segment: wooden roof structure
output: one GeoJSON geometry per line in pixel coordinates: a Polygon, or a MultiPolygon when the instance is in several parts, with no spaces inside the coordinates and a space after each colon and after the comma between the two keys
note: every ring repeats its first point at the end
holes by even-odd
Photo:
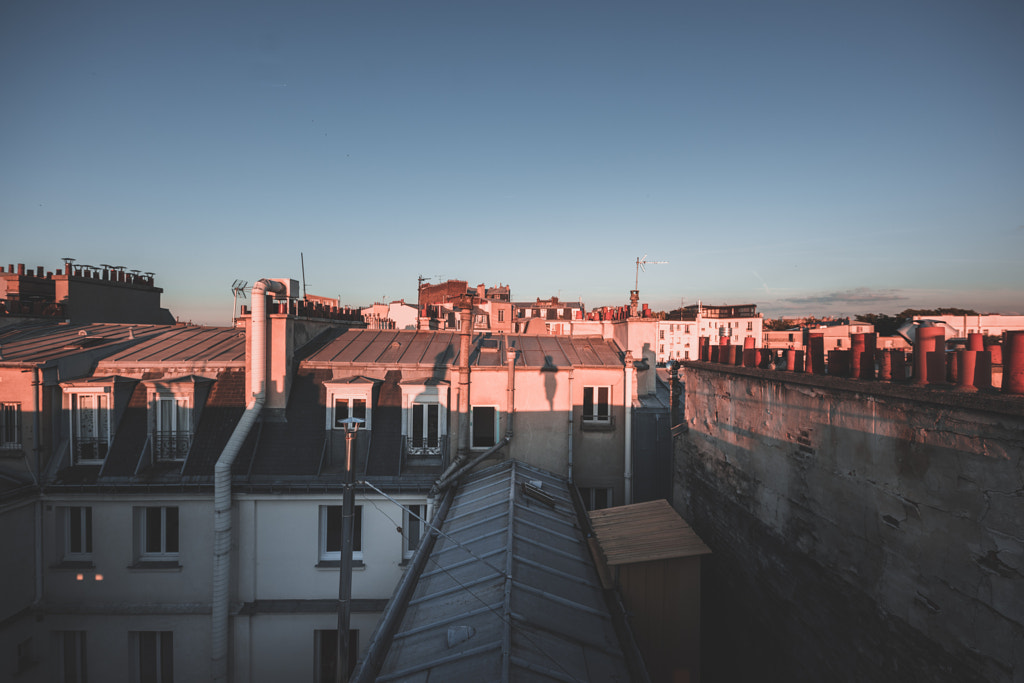
{"type": "Polygon", "coordinates": [[[708,554],[710,550],[666,500],[658,500],[617,507],[591,511],[589,515],[594,533],[608,565],[612,566],[708,554]]]}

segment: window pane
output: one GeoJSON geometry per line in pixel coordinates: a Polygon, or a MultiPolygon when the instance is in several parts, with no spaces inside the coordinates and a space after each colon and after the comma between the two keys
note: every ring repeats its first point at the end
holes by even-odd
{"type": "Polygon", "coordinates": [[[178,507],[169,507],[165,508],[166,514],[166,520],[165,531],[166,535],[165,550],[169,553],[177,553],[179,549],[178,536],[179,525],[178,516],[178,507]]]}
{"type": "Polygon", "coordinates": [[[353,527],[353,551],[356,552],[361,551],[362,512],[362,506],[354,506],[353,527]]]}
{"type": "Polygon", "coordinates": [[[160,683],[173,683],[173,632],[168,631],[160,632],[160,672],[161,674],[160,683]]]}
{"type": "Polygon", "coordinates": [[[412,442],[414,447],[423,447],[424,418],[424,412],[425,406],[422,404],[413,404],[412,442]]]}
{"type": "Polygon", "coordinates": [[[339,427],[343,427],[343,421],[349,418],[348,399],[338,399],[335,403],[335,425],[339,427]]]}
{"type": "Polygon", "coordinates": [[[365,420],[366,416],[366,399],[353,399],[353,417],[360,419],[365,420]]]}
{"type": "Polygon", "coordinates": [[[495,426],[495,407],[473,407],[473,447],[488,447],[492,446],[496,443],[495,426]]]}
{"type": "Polygon", "coordinates": [[[157,645],[156,632],[138,632],[139,646],[139,677],[140,683],[158,683],[157,668],[157,645]]]}
{"type": "Polygon", "coordinates": [[[85,547],[84,552],[88,553],[92,553],[92,538],[91,507],[82,508],[84,515],[85,541],[85,547]]]}
{"type": "Polygon", "coordinates": [[[161,508],[157,507],[147,507],[145,510],[145,542],[144,549],[146,553],[160,553],[162,549],[161,546],[161,530],[162,532],[161,508]]]}
{"type": "Polygon", "coordinates": [[[71,507],[69,510],[69,523],[68,527],[69,539],[69,549],[71,553],[82,553],[82,508],[78,507],[71,507]]]}
{"type": "Polygon", "coordinates": [[[428,431],[427,435],[429,447],[436,447],[439,443],[439,406],[436,404],[428,404],[428,431]]]}
{"type": "Polygon", "coordinates": [[[326,552],[340,552],[341,548],[341,540],[340,542],[341,530],[342,506],[326,506],[326,524],[324,546],[326,552]]]}
{"type": "Polygon", "coordinates": [[[599,419],[607,419],[609,415],[609,387],[600,387],[598,390],[598,411],[597,415],[599,419]]]}
{"type": "Polygon", "coordinates": [[[594,405],[594,389],[591,387],[584,387],[583,396],[583,413],[585,417],[592,417],[594,414],[593,403],[594,405]]]}

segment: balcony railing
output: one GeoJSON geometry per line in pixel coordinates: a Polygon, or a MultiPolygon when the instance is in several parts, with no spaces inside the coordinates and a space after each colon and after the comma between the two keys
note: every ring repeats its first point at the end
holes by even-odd
{"type": "Polygon", "coordinates": [[[410,464],[425,464],[446,466],[448,459],[448,446],[449,440],[447,435],[440,435],[433,439],[412,438],[406,435],[402,437],[402,449],[401,453],[403,466],[410,464]]]}
{"type": "Polygon", "coordinates": [[[75,464],[100,464],[105,460],[109,445],[107,438],[83,437],[76,437],[74,440],[74,447],[73,452],[75,464]]]}
{"type": "Polygon", "coordinates": [[[191,445],[192,435],[186,432],[174,431],[158,431],[153,434],[152,442],[154,459],[156,462],[177,461],[185,460],[191,445]]]}

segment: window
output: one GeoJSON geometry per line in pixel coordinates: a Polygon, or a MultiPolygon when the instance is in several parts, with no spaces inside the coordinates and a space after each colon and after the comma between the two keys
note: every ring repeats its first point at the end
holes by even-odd
{"type": "Polygon", "coordinates": [[[92,526],[92,507],[68,507],[63,509],[64,513],[64,545],[63,560],[68,561],[91,561],[93,548],[92,543],[93,539],[92,526]]]}
{"type": "Polygon", "coordinates": [[[660,329],[662,330],[659,330],[659,339],[662,339],[662,341],[665,337],[665,333],[664,329],[660,329]]]}
{"type": "Polygon", "coordinates": [[[351,418],[360,419],[364,421],[363,428],[368,428],[367,417],[367,400],[364,398],[350,397],[336,397],[334,403],[334,429],[345,429],[345,425],[344,420],[351,418]]]}
{"type": "Polygon", "coordinates": [[[134,660],[133,665],[133,680],[139,683],[173,683],[173,631],[140,631],[131,633],[134,660]]]}
{"type": "Polygon", "coordinates": [[[171,561],[177,563],[179,551],[179,511],[177,507],[145,507],[136,509],[136,516],[138,547],[137,555],[140,562],[158,562],[171,561]]]}
{"type": "Polygon", "coordinates": [[[109,443],[109,395],[100,393],[73,393],[71,397],[72,409],[72,426],[74,457],[74,464],[102,464],[105,459],[109,443]]]}
{"type": "Polygon", "coordinates": [[[488,448],[493,446],[497,443],[498,423],[498,409],[493,406],[474,406],[472,410],[470,427],[471,433],[471,448],[488,448]]]}
{"type": "Polygon", "coordinates": [[[86,683],[86,631],[55,631],[53,635],[53,650],[56,654],[55,679],[61,683],[86,683]]]}
{"type": "Polygon", "coordinates": [[[613,488],[598,488],[580,487],[579,491],[583,500],[584,505],[587,510],[597,510],[612,507],[613,501],[613,488]]]}
{"type": "Polygon", "coordinates": [[[610,387],[605,386],[599,387],[589,387],[584,387],[583,394],[583,420],[586,422],[610,422],[610,387]]]}
{"type": "Polygon", "coordinates": [[[497,320],[500,324],[504,322],[504,309],[498,309],[497,312],[497,320]]]}
{"type": "Polygon", "coordinates": [[[406,506],[403,512],[403,559],[407,560],[411,558],[417,549],[421,539],[424,527],[423,519],[426,513],[426,505],[417,504],[406,506]]]}
{"type": "Polygon", "coordinates": [[[440,455],[440,424],[441,406],[436,403],[413,403],[411,413],[411,421],[410,440],[411,452],[419,454],[440,455]]]}
{"type": "MultiPolygon", "coordinates": [[[[343,505],[323,505],[319,507],[320,522],[319,559],[321,563],[340,563],[341,557],[342,511],[343,505]]],[[[361,538],[362,532],[362,506],[356,505],[354,509],[353,526],[353,560],[362,560],[361,538]]]]}
{"type": "MultiPolygon", "coordinates": [[[[314,667],[316,683],[334,683],[337,677],[336,671],[337,661],[337,629],[314,630],[314,654],[315,658],[314,667]]],[[[350,629],[348,633],[349,638],[348,647],[349,654],[348,673],[350,678],[354,671],[358,646],[358,630],[350,629]]]]}
{"type": "Polygon", "coordinates": [[[685,325],[684,332],[687,334],[689,334],[691,330],[690,329],[690,325],[685,325]]]}
{"type": "Polygon", "coordinates": [[[5,402],[0,405],[0,449],[21,449],[20,417],[21,409],[20,403],[5,402]]]}
{"type": "Polygon", "coordinates": [[[33,642],[31,636],[17,644],[16,654],[17,660],[15,673],[20,673],[27,670],[33,666],[35,662],[33,655],[33,642]]]}
{"type": "Polygon", "coordinates": [[[154,404],[155,414],[154,457],[158,460],[183,461],[186,457],[191,444],[190,409],[190,402],[188,397],[180,396],[165,396],[157,396],[154,404]]]}
{"type": "Polygon", "coordinates": [[[748,320],[746,329],[751,332],[753,328],[752,321],[749,321],[748,320]]]}

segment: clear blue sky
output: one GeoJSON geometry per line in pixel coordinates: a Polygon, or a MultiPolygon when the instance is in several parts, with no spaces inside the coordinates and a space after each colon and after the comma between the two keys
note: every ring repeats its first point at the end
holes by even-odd
{"type": "Polygon", "coordinates": [[[246,2],[126,2],[9,0],[0,4],[0,262],[61,267],[60,257],[154,271],[166,306],[184,321],[228,323],[233,280],[301,276],[303,252],[308,290],[358,307],[381,299],[415,298],[417,275],[510,285],[517,301],[556,295],[592,306],[626,304],[638,256],[670,262],[640,273],[641,299],[659,310],[692,303],[756,303],[766,315],[883,312],[942,305],[1024,315],[1024,4],[1018,0],[793,2],[783,0],[620,2],[550,0],[246,2]]]}

